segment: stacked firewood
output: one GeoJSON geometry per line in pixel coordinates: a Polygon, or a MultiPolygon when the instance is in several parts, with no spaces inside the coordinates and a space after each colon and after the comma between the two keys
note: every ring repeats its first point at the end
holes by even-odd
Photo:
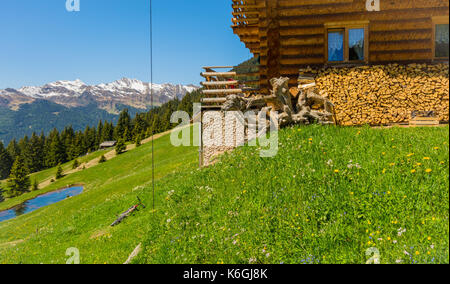
{"type": "Polygon", "coordinates": [[[413,113],[419,111],[434,112],[440,121],[449,121],[449,64],[414,64],[406,65],[391,64],[384,65],[353,67],[334,67],[318,69],[309,68],[300,70],[300,76],[303,77],[307,74],[313,74],[320,94],[332,101],[335,106],[337,124],[344,125],[360,125],[364,124],[377,125],[382,125],[409,122],[413,113]]]}

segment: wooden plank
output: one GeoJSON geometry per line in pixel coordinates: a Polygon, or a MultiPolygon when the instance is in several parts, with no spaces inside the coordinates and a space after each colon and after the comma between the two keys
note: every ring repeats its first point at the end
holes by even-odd
{"type": "Polygon", "coordinates": [[[231,94],[238,94],[243,92],[243,90],[241,89],[218,89],[214,90],[204,90],[201,92],[205,95],[214,95],[231,94]]]}
{"type": "Polygon", "coordinates": [[[203,77],[215,77],[213,76],[222,77],[232,77],[237,75],[237,73],[235,72],[202,72],[201,75],[203,77]]]}
{"type": "Polygon", "coordinates": [[[210,87],[211,86],[222,86],[237,85],[238,83],[238,81],[234,80],[232,81],[224,81],[206,82],[201,82],[201,85],[210,87]]]}

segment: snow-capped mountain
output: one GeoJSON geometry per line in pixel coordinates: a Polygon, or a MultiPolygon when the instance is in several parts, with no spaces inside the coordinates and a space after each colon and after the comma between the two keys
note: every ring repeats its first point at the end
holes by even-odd
{"type": "Polygon", "coordinates": [[[33,86],[16,89],[10,89],[0,90],[0,106],[5,106],[13,109],[25,103],[30,103],[36,100],[47,100],[68,107],[74,107],[85,106],[92,103],[97,104],[99,108],[111,111],[115,109],[115,105],[120,104],[134,107],[140,109],[148,109],[151,103],[151,90],[153,90],[155,105],[164,103],[176,98],[180,99],[188,93],[199,88],[193,85],[153,84],[151,89],[150,83],[143,82],[139,80],[124,78],[114,82],[90,86],[84,83],[80,80],[70,81],[59,81],[38,87],[33,86]]]}

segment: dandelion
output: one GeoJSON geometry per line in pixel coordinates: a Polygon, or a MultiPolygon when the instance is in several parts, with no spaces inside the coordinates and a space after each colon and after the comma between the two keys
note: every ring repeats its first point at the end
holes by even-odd
{"type": "Polygon", "coordinates": [[[421,166],[423,164],[421,163],[416,163],[416,166],[421,166]]]}
{"type": "Polygon", "coordinates": [[[353,196],[354,194],[354,192],[350,192],[350,195],[353,196]]]}
{"type": "Polygon", "coordinates": [[[416,173],[416,170],[414,169],[412,170],[411,171],[412,174],[416,173]]]}
{"type": "Polygon", "coordinates": [[[434,217],[432,217],[432,221],[435,221],[437,219],[434,217]]]}
{"type": "Polygon", "coordinates": [[[338,173],[341,172],[337,169],[333,171],[336,173],[338,173]]]}
{"type": "Polygon", "coordinates": [[[387,240],[390,241],[391,241],[391,237],[388,237],[387,240]]]}
{"type": "Polygon", "coordinates": [[[385,174],[386,173],[386,169],[383,169],[382,173],[385,174]]]}
{"type": "Polygon", "coordinates": [[[430,240],[432,239],[430,235],[427,239],[429,240],[427,241],[432,241],[430,240]]]}
{"type": "Polygon", "coordinates": [[[414,153],[411,153],[407,155],[407,157],[411,157],[414,156],[414,153]]]}
{"type": "Polygon", "coordinates": [[[432,169],[426,169],[425,172],[427,173],[431,173],[432,171],[432,169]]]}
{"type": "Polygon", "coordinates": [[[390,165],[391,167],[396,165],[394,164],[396,163],[391,163],[390,165]]]}
{"type": "Polygon", "coordinates": [[[420,255],[420,252],[418,251],[415,252],[416,255],[420,255]]]}
{"type": "Polygon", "coordinates": [[[432,158],[428,157],[424,157],[423,159],[426,160],[430,160],[432,158]]]}

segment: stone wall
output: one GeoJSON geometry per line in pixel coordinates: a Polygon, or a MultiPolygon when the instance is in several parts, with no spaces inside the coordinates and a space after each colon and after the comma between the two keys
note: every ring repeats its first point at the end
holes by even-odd
{"type": "Polygon", "coordinates": [[[316,79],[317,87],[322,95],[327,96],[335,105],[337,123],[346,126],[367,124],[374,125],[381,125],[410,122],[412,111],[434,111],[441,122],[448,122],[449,118],[449,66],[447,62],[440,64],[420,64],[400,65],[396,64],[354,67],[333,67],[318,69],[309,68],[300,70],[300,75],[313,74],[316,79]]]}

